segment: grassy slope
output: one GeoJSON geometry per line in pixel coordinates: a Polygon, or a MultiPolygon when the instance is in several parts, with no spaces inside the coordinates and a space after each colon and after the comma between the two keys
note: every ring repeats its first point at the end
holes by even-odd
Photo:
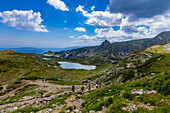
{"type": "Polygon", "coordinates": [[[18,77],[24,73],[26,73],[33,70],[37,70],[42,68],[47,67],[48,62],[44,61],[40,58],[35,55],[30,54],[22,53],[15,52],[11,50],[2,50],[4,51],[0,51],[0,77],[1,83],[4,82],[8,82],[15,81],[18,77]]]}
{"type": "Polygon", "coordinates": [[[110,65],[100,66],[96,66],[98,67],[94,70],[88,70],[90,71],[84,70],[66,69],[61,69],[59,66],[59,65],[56,60],[52,60],[48,61],[43,60],[39,57],[36,55],[24,53],[15,52],[11,50],[3,50],[5,51],[0,51],[0,80],[2,85],[2,83],[15,82],[18,78],[18,77],[22,75],[21,79],[28,79],[32,80],[33,78],[38,79],[44,79],[55,80],[59,79],[64,80],[77,81],[79,82],[84,79],[94,77],[103,75],[110,67],[110,65]]]}
{"type": "Polygon", "coordinates": [[[142,108],[135,111],[138,112],[160,112],[164,113],[168,112],[169,108],[168,102],[169,104],[170,100],[169,94],[170,90],[167,86],[168,86],[170,82],[169,75],[170,73],[166,74],[163,74],[159,75],[149,78],[144,78],[138,81],[131,82],[127,82],[123,84],[119,84],[113,85],[109,87],[96,90],[93,91],[89,94],[84,96],[83,98],[85,101],[86,102],[82,104],[84,107],[84,112],[90,111],[91,110],[98,111],[102,110],[103,107],[106,107],[108,113],[114,112],[119,113],[119,112],[123,112],[121,108],[121,107],[128,106],[128,103],[142,103],[146,104],[148,103],[156,107],[151,111],[147,110],[149,109],[142,108]],[[148,95],[144,94],[139,97],[136,97],[130,93],[130,89],[131,91],[133,89],[140,89],[155,90],[159,93],[155,94],[150,94],[148,95]],[[163,100],[165,101],[160,101],[163,100]]]}
{"type": "Polygon", "coordinates": [[[164,45],[157,45],[150,47],[145,50],[146,52],[159,53],[165,53],[166,52],[166,48],[164,48],[164,45]]]}
{"type": "MultiPolygon", "coordinates": [[[[116,113],[129,112],[127,111],[123,111],[122,108],[123,107],[129,106],[129,103],[134,104],[140,104],[138,103],[149,104],[155,107],[153,108],[155,109],[151,110],[151,111],[145,108],[139,108],[132,112],[137,113],[141,112],[148,113],[155,113],[159,112],[164,113],[170,112],[170,108],[169,104],[170,100],[170,87],[169,89],[170,81],[170,66],[168,62],[170,63],[170,53],[166,53],[162,52],[164,50],[160,49],[160,46],[156,48],[160,50],[156,50],[154,46],[154,52],[153,49],[147,50],[149,49],[145,50],[152,53],[152,58],[144,63],[144,64],[137,66],[136,68],[126,69],[115,75],[111,78],[110,77],[110,81],[113,81],[120,76],[122,76],[127,79],[123,83],[119,84],[115,84],[106,88],[99,89],[91,91],[88,95],[82,96],[85,101],[82,105],[84,107],[84,111],[82,112],[88,112],[91,110],[97,111],[101,111],[103,108],[107,108],[107,113],[116,113]],[[133,89],[155,90],[156,90],[158,94],[144,94],[139,97],[136,97],[129,92],[133,89]],[[126,82],[126,81],[130,80],[135,77],[134,72],[136,69],[139,75],[141,73],[140,79],[136,81],[130,82],[132,81],[126,82]],[[155,73],[155,75],[150,77],[147,75],[151,75],[151,73],[155,73]],[[157,52],[161,53],[165,53],[163,54],[157,54],[157,52]]],[[[118,65],[125,66],[125,61],[122,62],[118,65]]]]}

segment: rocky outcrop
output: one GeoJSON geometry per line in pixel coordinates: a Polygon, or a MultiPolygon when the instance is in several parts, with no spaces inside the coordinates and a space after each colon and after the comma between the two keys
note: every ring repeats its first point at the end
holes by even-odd
{"type": "Polygon", "coordinates": [[[109,78],[115,74],[116,74],[116,69],[112,68],[114,69],[109,70],[106,75],[101,76],[101,77],[96,79],[95,82],[97,83],[102,82],[109,79],[109,78]]]}
{"type": "MultiPolygon", "coordinates": [[[[20,100],[20,101],[12,103],[1,105],[0,106],[0,113],[8,113],[13,111],[19,109],[23,108],[27,106],[38,107],[48,104],[51,100],[59,96],[57,95],[53,95],[51,96],[47,98],[48,97],[42,98],[38,99],[40,98],[35,98],[28,96],[29,97],[24,97],[21,99],[20,100]]],[[[43,111],[42,113],[44,113],[43,111]]]]}

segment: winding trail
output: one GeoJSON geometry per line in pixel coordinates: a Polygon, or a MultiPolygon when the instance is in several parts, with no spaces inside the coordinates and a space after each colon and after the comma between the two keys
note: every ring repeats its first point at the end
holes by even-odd
{"type": "Polygon", "coordinates": [[[17,90],[21,89],[28,85],[30,82],[26,80],[23,80],[22,83],[23,85],[9,92],[4,95],[0,96],[0,99],[10,96],[13,96],[17,90]]]}
{"type": "MultiPolygon", "coordinates": [[[[13,96],[17,90],[18,91],[20,89],[21,89],[30,84],[36,84],[40,86],[47,86],[51,88],[52,89],[57,89],[66,88],[70,88],[73,86],[71,85],[61,85],[55,84],[44,82],[43,82],[39,80],[34,81],[34,82],[30,80],[22,80],[22,83],[23,85],[9,92],[4,95],[0,96],[0,99],[10,96],[13,96]]],[[[75,87],[80,87],[84,85],[82,85],[75,85],[75,87]]]]}

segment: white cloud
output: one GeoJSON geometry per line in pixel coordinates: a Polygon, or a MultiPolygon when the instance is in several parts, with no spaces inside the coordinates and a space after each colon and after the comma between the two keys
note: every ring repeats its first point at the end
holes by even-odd
{"type": "Polygon", "coordinates": [[[86,32],[86,29],[81,27],[78,27],[73,30],[84,32],[86,32]]]}
{"type": "Polygon", "coordinates": [[[74,39],[75,36],[69,36],[69,38],[74,39]]]}
{"type": "Polygon", "coordinates": [[[86,35],[82,35],[82,36],[77,37],[77,39],[88,40],[86,39],[90,39],[92,38],[86,35]]]}
{"type": "Polygon", "coordinates": [[[69,9],[65,4],[63,1],[59,0],[47,0],[47,3],[53,6],[54,6],[55,9],[63,11],[69,11],[69,9]]]}
{"type": "MultiPolygon", "coordinates": [[[[76,12],[80,12],[78,11],[83,12],[84,12],[84,8],[83,10],[84,6],[79,5],[76,9],[76,12]]],[[[87,12],[87,11],[86,10],[86,12],[87,12]]]]}
{"type": "Polygon", "coordinates": [[[42,25],[42,21],[40,12],[33,12],[33,10],[28,11],[14,10],[12,11],[8,11],[0,12],[0,18],[1,18],[0,22],[11,27],[14,27],[18,29],[25,30],[40,32],[48,32],[48,31],[44,25],[42,25]]]}
{"type": "Polygon", "coordinates": [[[129,21],[131,17],[131,15],[124,15],[120,13],[111,13],[106,10],[107,11],[93,11],[90,13],[84,10],[84,6],[78,5],[80,6],[76,8],[76,12],[81,12],[84,17],[87,17],[87,21],[86,19],[85,23],[96,28],[94,32],[95,33],[93,36],[83,35],[76,38],[74,38],[75,42],[81,42],[85,44],[83,45],[87,45],[92,42],[95,44],[100,44],[103,40],[107,39],[112,42],[117,42],[131,40],[147,38],[151,38],[159,34],[160,32],[165,31],[169,31],[170,29],[170,12],[159,15],[151,16],[153,17],[144,18],[140,18],[134,21],[129,21]],[[114,27],[118,27],[116,26],[120,27],[120,29],[114,30],[114,27]]]}
{"type": "Polygon", "coordinates": [[[94,11],[90,13],[89,13],[83,9],[85,7],[80,5],[76,8],[76,12],[82,12],[83,16],[88,18],[85,23],[92,26],[97,27],[108,27],[120,25],[122,22],[123,15],[120,13],[111,14],[110,12],[106,11],[102,12],[104,11],[94,11]]]}
{"type": "Polygon", "coordinates": [[[170,30],[170,13],[166,13],[162,15],[157,15],[153,17],[147,18],[140,18],[140,19],[136,21],[128,22],[126,19],[126,22],[122,23],[122,26],[128,25],[129,26],[148,26],[149,28],[149,32],[154,35],[156,35],[161,32],[163,31],[167,31],[170,30]]]}
{"type": "Polygon", "coordinates": [[[91,8],[91,11],[94,11],[95,7],[94,4],[91,8]]]}
{"type": "Polygon", "coordinates": [[[83,35],[73,39],[77,41],[75,42],[80,42],[85,44],[87,45],[92,42],[95,44],[99,44],[106,39],[110,41],[111,42],[116,42],[125,41],[138,39],[147,38],[154,37],[153,33],[148,31],[150,30],[145,27],[140,27],[136,28],[138,32],[134,32],[129,34],[130,33],[127,33],[121,29],[116,31],[112,28],[111,27],[109,28],[99,28],[95,29],[95,35],[93,36],[83,35]]]}

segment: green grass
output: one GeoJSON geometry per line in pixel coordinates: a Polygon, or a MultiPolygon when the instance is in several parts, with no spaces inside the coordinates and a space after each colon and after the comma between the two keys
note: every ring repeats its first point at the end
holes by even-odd
{"type": "Polygon", "coordinates": [[[82,85],[82,83],[74,81],[63,81],[57,80],[59,81],[52,81],[48,82],[51,83],[61,85],[82,85]]]}
{"type": "MultiPolygon", "coordinates": [[[[79,81],[79,82],[86,79],[94,79],[103,75],[109,69],[111,65],[107,65],[97,66],[96,69],[92,70],[86,70],[78,69],[80,70],[74,69],[63,69],[59,67],[59,64],[58,64],[56,59],[53,59],[48,61],[42,60],[40,56],[38,55],[23,53],[15,52],[11,50],[3,50],[5,51],[0,51],[0,83],[1,85],[6,84],[10,84],[15,82],[19,79],[23,80],[24,79],[28,80],[39,79],[43,79],[56,81],[60,80],[71,81],[79,81]],[[20,75],[20,79],[19,77],[20,75]]],[[[57,82],[60,84],[63,84],[59,82],[57,82]]],[[[70,83],[73,84],[75,83],[70,83]]]]}
{"type": "MultiPolygon", "coordinates": [[[[170,79],[169,73],[168,75],[158,75],[148,78],[144,78],[140,80],[132,82],[128,82],[121,84],[116,84],[106,88],[103,88],[91,91],[90,94],[86,95],[85,95],[82,97],[80,97],[86,101],[81,105],[84,107],[83,113],[87,112],[91,110],[97,111],[101,111],[103,107],[107,107],[108,108],[107,113],[115,112],[117,113],[126,112],[121,110],[121,107],[129,105],[127,104],[133,102],[138,102],[146,104],[149,103],[155,107],[156,108],[151,111],[148,112],[150,113],[155,112],[159,112],[168,111],[169,109],[169,105],[168,104],[170,101],[169,93],[170,91],[169,87],[170,79]],[[131,94],[129,90],[135,89],[154,90],[155,90],[159,93],[155,94],[149,94],[151,95],[144,94],[139,97],[137,97],[131,94]],[[161,103],[161,100],[165,100],[163,101],[161,103]],[[103,99],[106,98],[105,100],[103,99]]],[[[147,109],[140,109],[133,112],[137,113],[137,111],[144,110],[142,111],[146,112],[149,110],[147,109]]]]}

